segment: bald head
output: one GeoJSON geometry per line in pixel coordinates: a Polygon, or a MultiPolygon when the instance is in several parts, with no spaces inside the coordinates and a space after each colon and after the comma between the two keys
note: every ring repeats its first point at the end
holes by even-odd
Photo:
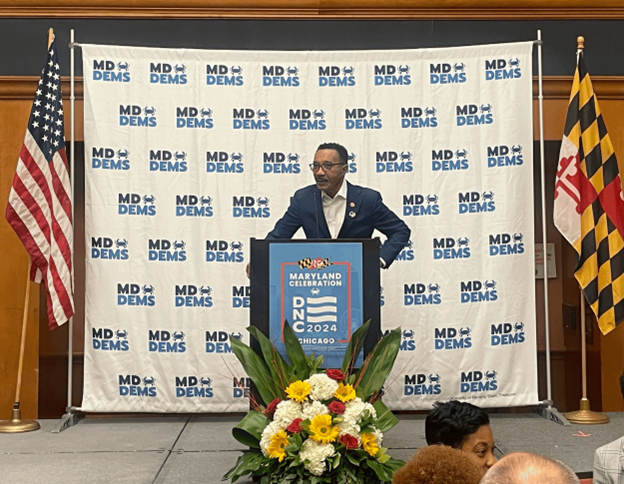
{"type": "Polygon", "coordinates": [[[578,484],[579,480],[572,470],[560,462],[556,461],[545,456],[521,452],[517,452],[506,456],[493,465],[480,482],[480,484],[578,484]]]}

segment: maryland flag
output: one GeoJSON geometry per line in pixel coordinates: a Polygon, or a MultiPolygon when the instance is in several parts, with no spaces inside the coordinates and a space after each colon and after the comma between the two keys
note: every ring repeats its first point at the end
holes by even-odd
{"type": "Polygon", "coordinates": [[[606,334],[624,319],[624,205],[617,161],[581,52],[579,56],[569,103],[556,178],[554,201],[554,222],[558,229],[580,255],[575,275],[582,288],[588,303],[596,314],[601,331],[606,334]]]}

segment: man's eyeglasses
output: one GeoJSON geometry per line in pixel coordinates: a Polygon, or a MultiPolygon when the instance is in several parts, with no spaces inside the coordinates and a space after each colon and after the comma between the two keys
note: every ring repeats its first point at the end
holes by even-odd
{"type": "Polygon", "coordinates": [[[310,169],[314,172],[319,170],[321,167],[325,173],[326,172],[331,171],[334,167],[335,166],[341,165],[345,165],[345,163],[332,163],[330,162],[318,163],[314,162],[316,163],[310,163],[309,165],[310,169]]]}

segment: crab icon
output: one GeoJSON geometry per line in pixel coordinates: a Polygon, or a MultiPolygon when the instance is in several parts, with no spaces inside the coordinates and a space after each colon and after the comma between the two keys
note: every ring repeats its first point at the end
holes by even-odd
{"type": "Polygon", "coordinates": [[[484,200],[488,201],[492,201],[494,197],[494,193],[491,191],[487,191],[489,192],[483,192],[482,196],[484,200]]]}
{"type": "Polygon", "coordinates": [[[428,377],[430,383],[440,383],[440,378],[439,374],[434,374],[436,375],[430,374],[428,377]]]}
{"type": "Polygon", "coordinates": [[[463,328],[462,326],[459,330],[459,332],[460,336],[465,337],[469,336],[471,332],[471,330],[469,327],[463,328]]]}
{"type": "Polygon", "coordinates": [[[435,203],[439,202],[438,201],[438,196],[434,194],[428,194],[426,198],[428,204],[435,203]]]}
{"type": "Polygon", "coordinates": [[[514,327],[515,331],[522,331],[524,328],[524,324],[522,322],[518,322],[514,324],[514,327]]]}
{"type": "Polygon", "coordinates": [[[486,371],[485,374],[486,379],[488,379],[488,380],[496,378],[497,372],[495,371],[486,371]]]}
{"type": "Polygon", "coordinates": [[[238,162],[242,161],[243,157],[243,155],[239,152],[237,153],[232,153],[231,155],[231,159],[236,162],[238,162]]]}
{"type": "Polygon", "coordinates": [[[175,160],[178,161],[182,161],[186,160],[186,154],[184,151],[180,152],[176,151],[174,155],[175,160]]]}
{"type": "Polygon", "coordinates": [[[268,118],[269,114],[269,111],[266,109],[262,109],[264,110],[258,110],[257,114],[258,118],[264,118],[262,119],[268,118]]]}
{"type": "Polygon", "coordinates": [[[412,339],[414,336],[414,331],[410,329],[411,330],[403,330],[402,334],[403,338],[408,339],[412,339]]]}
{"type": "Polygon", "coordinates": [[[209,207],[212,203],[212,199],[210,196],[206,197],[202,196],[201,195],[200,200],[201,205],[209,205],[209,207]]]}
{"type": "Polygon", "coordinates": [[[153,295],[155,289],[153,285],[144,285],[142,289],[144,294],[149,294],[153,295]]]}
{"type": "Polygon", "coordinates": [[[314,289],[310,289],[312,290],[310,291],[313,296],[318,296],[320,293],[320,289],[316,288],[312,288],[314,289]]]}
{"type": "Polygon", "coordinates": [[[242,242],[238,241],[234,241],[230,243],[231,250],[234,250],[241,251],[243,246],[242,242]]]}
{"type": "Polygon", "coordinates": [[[351,66],[345,66],[343,69],[343,74],[346,75],[353,75],[354,71],[354,68],[351,66]]]}
{"type": "Polygon", "coordinates": [[[178,65],[180,64],[176,64],[174,67],[174,70],[176,74],[184,74],[186,71],[186,67],[184,64],[178,65]]]}
{"type": "Polygon", "coordinates": [[[496,285],[496,282],[493,280],[488,280],[484,281],[484,287],[489,290],[492,289],[492,290],[495,289],[496,285]]]}
{"type": "Polygon", "coordinates": [[[456,157],[459,158],[465,158],[467,155],[467,150],[465,149],[460,149],[456,151],[456,157]]]}
{"type": "Polygon", "coordinates": [[[128,71],[129,67],[129,63],[127,62],[119,62],[117,65],[119,71],[128,71]]]}
{"type": "Polygon", "coordinates": [[[430,107],[426,107],[425,110],[426,117],[427,116],[435,116],[437,111],[436,110],[434,107],[428,108],[430,107]]]}
{"type": "Polygon", "coordinates": [[[238,66],[232,66],[231,69],[232,74],[241,74],[243,70],[241,66],[240,65],[238,66]]]}
{"type": "Polygon", "coordinates": [[[116,335],[117,339],[122,339],[126,340],[127,338],[128,332],[125,330],[116,330],[116,335]]]}
{"type": "Polygon", "coordinates": [[[463,72],[465,68],[465,64],[463,63],[455,63],[453,67],[455,73],[456,72],[463,72]]]}
{"type": "Polygon", "coordinates": [[[289,153],[288,156],[288,161],[296,163],[299,162],[300,156],[299,157],[298,153],[289,153]]]}
{"type": "Polygon", "coordinates": [[[348,156],[348,163],[355,162],[356,158],[356,155],[354,153],[350,153],[348,156]]]}
{"type": "Polygon", "coordinates": [[[143,378],[143,382],[145,386],[149,385],[154,386],[155,382],[155,378],[153,376],[151,377],[145,377],[143,378]]]}
{"type": "Polygon", "coordinates": [[[379,118],[381,114],[381,111],[378,109],[370,109],[369,111],[369,115],[370,117],[379,118]]]}
{"type": "Polygon", "coordinates": [[[512,154],[521,154],[522,150],[522,149],[521,145],[512,145],[511,150],[512,154]]]}
{"type": "Polygon", "coordinates": [[[520,63],[519,59],[518,58],[514,58],[509,60],[509,65],[512,67],[519,67],[520,63]]]}
{"type": "Polygon", "coordinates": [[[184,336],[185,336],[184,332],[180,331],[181,332],[173,332],[172,336],[174,341],[184,341],[184,336]]]}
{"type": "Polygon", "coordinates": [[[412,240],[408,240],[406,244],[405,243],[404,248],[411,249],[413,246],[413,242],[412,240]]]}
{"type": "Polygon", "coordinates": [[[400,154],[400,157],[401,161],[411,161],[412,156],[411,152],[406,152],[402,151],[400,154]]]}
{"type": "Polygon", "coordinates": [[[116,239],[116,240],[115,244],[117,248],[126,248],[128,247],[128,243],[127,239],[116,239]]]}
{"type": "Polygon", "coordinates": [[[480,107],[480,111],[490,113],[491,111],[491,104],[482,104],[480,107]]]}
{"type": "Polygon", "coordinates": [[[151,116],[155,114],[156,110],[153,106],[146,106],[144,109],[144,113],[145,115],[149,115],[151,116]]]}
{"type": "Polygon", "coordinates": [[[201,108],[200,113],[202,117],[208,117],[208,118],[212,117],[213,112],[212,111],[210,108],[206,109],[207,108],[201,108]]]}
{"type": "Polygon", "coordinates": [[[270,199],[269,201],[268,197],[258,197],[257,202],[259,206],[268,206],[270,199]]]}
{"type": "Polygon", "coordinates": [[[403,75],[408,74],[410,70],[410,67],[407,65],[399,65],[398,69],[400,74],[403,75]]]}
{"type": "Polygon", "coordinates": [[[428,286],[428,290],[431,294],[433,292],[438,293],[440,289],[440,285],[436,283],[430,283],[428,286]]]}
{"type": "Polygon", "coordinates": [[[204,286],[202,285],[199,289],[200,295],[204,296],[208,296],[211,294],[212,290],[210,286],[204,286]]]}
{"type": "Polygon", "coordinates": [[[315,118],[319,118],[324,119],[325,115],[325,111],[323,110],[315,110],[313,111],[313,115],[315,118]]]}
{"type": "Polygon", "coordinates": [[[173,245],[174,250],[184,250],[186,245],[184,241],[182,240],[179,241],[175,240],[173,244],[173,245]]]}
{"type": "Polygon", "coordinates": [[[120,158],[128,158],[129,155],[129,151],[126,149],[121,149],[117,151],[117,156],[120,158]]]}
{"type": "Polygon", "coordinates": [[[204,386],[211,387],[212,383],[212,380],[208,377],[201,377],[200,380],[201,386],[204,386]]]}
{"type": "Polygon", "coordinates": [[[231,337],[237,340],[241,341],[243,336],[242,333],[238,332],[232,332],[231,335],[231,337]]]}
{"type": "Polygon", "coordinates": [[[146,195],[143,197],[143,201],[145,204],[149,203],[153,205],[155,201],[155,196],[151,195],[146,195]]]}
{"type": "Polygon", "coordinates": [[[516,242],[522,242],[523,238],[523,234],[521,233],[514,233],[513,236],[513,241],[516,242]]]}
{"type": "Polygon", "coordinates": [[[289,66],[286,70],[288,75],[291,76],[296,76],[298,73],[298,68],[295,66],[289,66]]]}
{"type": "Polygon", "coordinates": [[[459,247],[467,247],[469,244],[469,238],[465,237],[461,237],[457,239],[458,248],[459,247]]]}

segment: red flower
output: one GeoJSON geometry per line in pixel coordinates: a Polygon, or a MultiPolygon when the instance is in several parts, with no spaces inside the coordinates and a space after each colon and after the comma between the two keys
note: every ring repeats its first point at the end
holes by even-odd
{"type": "Polygon", "coordinates": [[[268,415],[272,415],[276,410],[277,406],[282,400],[278,398],[276,398],[266,407],[265,414],[268,415]]]}
{"type": "Polygon", "coordinates": [[[346,408],[345,404],[339,401],[333,401],[328,405],[328,409],[333,413],[338,415],[343,414],[346,408]]]}
{"type": "Polygon", "coordinates": [[[340,443],[345,445],[347,449],[357,449],[358,445],[358,442],[356,438],[349,434],[345,434],[341,436],[340,435],[339,441],[340,443]]]}
{"type": "Polygon", "coordinates": [[[346,375],[340,370],[336,369],[330,369],[325,372],[328,377],[337,381],[341,381],[345,379],[346,375]]]}
{"type": "Polygon", "coordinates": [[[304,420],[301,418],[295,418],[291,423],[286,429],[288,432],[293,433],[297,433],[302,431],[301,422],[304,420]]]}

